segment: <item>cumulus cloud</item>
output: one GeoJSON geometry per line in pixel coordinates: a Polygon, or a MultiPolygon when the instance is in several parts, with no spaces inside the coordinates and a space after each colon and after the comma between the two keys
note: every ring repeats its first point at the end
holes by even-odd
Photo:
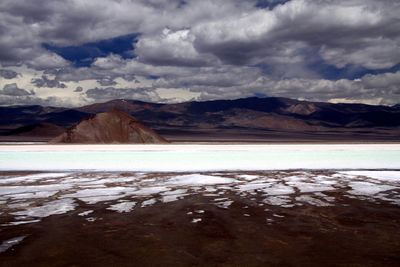
{"type": "Polygon", "coordinates": [[[10,83],[12,84],[6,84],[0,92],[1,95],[12,96],[24,96],[33,95],[36,94],[32,91],[28,91],[24,89],[17,87],[19,86],[15,83],[10,83]]]}
{"type": "Polygon", "coordinates": [[[42,43],[48,43],[64,46],[96,41],[137,32],[143,33],[137,45],[137,53],[145,61],[155,64],[179,64],[183,65],[204,64],[209,60],[204,54],[213,55],[226,62],[238,64],[268,60],[271,56],[287,58],[287,50],[302,43],[315,48],[326,61],[339,67],[349,64],[356,64],[370,68],[386,68],[398,63],[400,58],[396,52],[399,45],[398,1],[388,0],[379,1],[369,0],[336,0],[324,1],[320,0],[264,1],[177,1],[127,1],[105,0],[87,1],[83,4],[75,0],[43,2],[39,5],[20,0],[4,0],[0,5],[1,18],[0,23],[0,32],[3,32],[0,51],[6,51],[0,57],[4,62],[13,60],[20,63],[24,59],[36,58],[31,64],[46,67],[65,64],[50,54],[40,57],[44,50],[40,48],[42,43]],[[274,7],[270,9],[259,9],[256,5],[274,7]]]}
{"type": "Polygon", "coordinates": [[[156,102],[160,100],[160,99],[156,91],[152,88],[120,88],[109,87],[105,88],[96,88],[88,89],[85,94],[89,98],[96,101],[107,101],[115,99],[133,99],[145,101],[156,102]]]}
{"type": "MultiPolygon", "coordinates": [[[[0,65],[4,68],[11,66],[27,67],[34,76],[32,82],[35,87],[63,88],[68,81],[78,83],[81,89],[64,88],[75,97],[85,97],[84,101],[101,101],[113,98],[135,98],[154,101],[163,101],[156,92],[160,89],[175,92],[187,91],[199,93],[199,99],[214,99],[244,97],[260,93],[268,95],[327,101],[359,101],[371,103],[395,103],[399,101],[399,89],[398,72],[400,64],[400,22],[398,18],[400,2],[393,0],[230,0],[149,0],[88,0],[84,2],[76,0],[41,1],[40,5],[31,1],[15,0],[2,0],[0,4],[0,65]],[[85,66],[77,69],[72,59],[77,51],[68,51],[68,57],[46,49],[46,44],[56,47],[78,47],[83,44],[103,40],[102,44],[116,37],[137,34],[137,39],[129,48],[129,57],[108,53],[99,53],[85,66]],[[341,75],[355,69],[360,71],[354,77],[341,75]]],[[[13,73],[0,71],[0,75],[9,79],[23,79],[13,73]]],[[[176,99],[183,99],[182,95],[176,95],[176,99]]],[[[51,103],[58,101],[55,95],[51,103]]]]}
{"type": "Polygon", "coordinates": [[[371,104],[375,104],[392,105],[400,102],[400,72],[395,73],[374,75],[368,75],[360,79],[355,80],[341,79],[336,81],[321,79],[304,79],[300,78],[273,80],[263,77],[245,86],[234,86],[229,88],[213,87],[213,86],[206,88],[200,87],[190,89],[202,93],[198,100],[205,100],[229,98],[249,97],[260,93],[271,96],[286,97],[298,99],[304,99],[316,101],[341,102],[361,102],[371,104]]]}
{"type": "Polygon", "coordinates": [[[1,38],[0,45],[0,60],[9,64],[16,64],[40,55],[41,44],[46,43],[64,46],[75,45],[107,39],[137,32],[148,34],[152,34],[168,26],[175,29],[186,27],[194,24],[223,16],[235,14],[242,11],[242,7],[250,7],[250,4],[240,4],[240,1],[224,1],[218,0],[188,1],[183,5],[181,0],[163,0],[151,1],[139,0],[135,1],[121,0],[88,0],[84,3],[76,0],[65,0],[43,1],[39,4],[22,0],[5,0],[0,2],[0,34],[1,38]]]}
{"type": "MultiPolygon", "coordinates": [[[[369,68],[383,68],[390,67],[398,63],[400,59],[394,48],[399,48],[400,34],[398,30],[394,30],[393,25],[400,26],[397,18],[400,4],[392,1],[330,1],[292,0],[271,10],[259,10],[239,16],[197,25],[192,30],[196,40],[194,45],[200,51],[213,53],[224,61],[239,64],[250,62],[264,61],[271,56],[270,50],[274,51],[273,56],[279,58],[299,43],[312,48],[319,48],[321,55],[328,63],[343,67],[348,64],[354,64],[369,68]]],[[[299,49],[293,49],[294,53],[299,49]]]]}
{"type": "Polygon", "coordinates": [[[74,92],[82,92],[83,90],[84,89],[80,86],[79,86],[75,88],[74,92]]]}
{"type": "Polygon", "coordinates": [[[55,53],[50,53],[46,51],[38,52],[39,53],[41,53],[39,55],[25,62],[27,66],[36,70],[45,70],[55,68],[62,68],[68,66],[69,66],[70,63],[58,55],[54,54],[55,53]]]}
{"type": "Polygon", "coordinates": [[[211,64],[214,58],[207,54],[201,54],[194,48],[193,44],[195,37],[188,29],[183,30],[173,31],[167,28],[163,30],[161,34],[154,36],[141,38],[136,46],[135,52],[141,61],[155,65],[184,66],[192,67],[195,66],[202,66],[211,64]]]}
{"type": "Polygon", "coordinates": [[[55,88],[66,88],[66,85],[55,79],[49,79],[46,75],[42,75],[42,77],[40,78],[36,78],[32,79],[31,83],[40,88],[42,87],[55,88]]]}
{"type": "MultiPolygon", "coordinates": [[[[76,106],[76,100],[69,99],[65,99],[61,97],[39,97],[34,95],[20,96],[17,97],[15,96],[4,95],[0,94],[0,104],[1,106],[8,105],[6,106],[15,105],[36,105],[49,106],[68,107],[72,107],[76,106]]],[[[80,104],[86,104],[89,102],[84,101],[80,104]]]]}
{"type": "Polygon", "coordinates": [[[2,77],[6,79],[11,79],[15,78],[20,74],[12,70],[4,69],[0,69],[0,77],[2,77]]]}
{"type": "Polygon", "coordinates": [[[117,82],[115,82],[112,78],[108,77],[104,77],[96,81],[102,86],[112,86],[117,84],[117,82]]]}

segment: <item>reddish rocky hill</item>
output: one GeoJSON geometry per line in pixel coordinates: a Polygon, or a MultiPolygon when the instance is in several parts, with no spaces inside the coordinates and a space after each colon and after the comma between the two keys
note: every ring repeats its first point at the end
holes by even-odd
{"type": "Polygon", "coordinates": [[[145,126],[127,113],[121,111],[113,110],[114,111],[99,113],[83,120],[60,135],[50,141],[50,143],[111,143],[168,143],[165,139],[152,130],[145,126]]]}

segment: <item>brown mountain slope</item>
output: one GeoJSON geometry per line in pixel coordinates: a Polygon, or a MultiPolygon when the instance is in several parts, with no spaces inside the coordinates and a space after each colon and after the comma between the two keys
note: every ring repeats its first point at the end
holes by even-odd
{"type": "Polygon", "coordinates": [[[90,113],[94,114],[102,112],[106,112],[117,109],[125,112],[132,113],[139,112],[145,110],[153,110],[163,106],[163,104],[149,103],[138,101],[132,100],[117,99],[102,103],[97,103],[81,107],[76,110],[83,112],[90,113]]]}
{"type": "Polygon", "coordinates": [[[50,143],[167,143],[167,141],[152,130],[148,128],[127,113],[115,110],[110,112],[99,113],[87,119],[85,119],[62,134],[50,141],[50,143]]]}
{"type": "Polygon", "coordinates": [[[230,126],[242,127],[246,128],[257,129],[278,130],[285,131],[299,131],[303,132],[324,130],[325,128],[322,126],[317,125],[313,125],[303,120],[287,116],[270,113],[258,112],[254,111],[237,109],[232,109],[228,114],[224,113],[222,125],[229,127],[230,126]]]}
{"type": "Polygon", "coordinates": [[[33,136],[48,137],[52,137],[57,136],[64,132],[66,130],[65,129],[61,127],[51,123],[41,122],[42,123],[37,123],[21,127],[20,127],[9,132],[8,135],[23,136],[33,136]]]}

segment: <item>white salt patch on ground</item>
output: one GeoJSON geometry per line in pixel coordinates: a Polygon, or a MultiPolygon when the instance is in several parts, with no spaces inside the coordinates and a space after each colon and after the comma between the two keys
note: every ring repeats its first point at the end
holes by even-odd
{"type": "Polygon", "coordinates": [[[328,184],[332,185],[337,183],[337,179],[329,176],[319,175],[320,176],[316,176],[312,178],[319,183],[324,184],[328,184]]]}
{"type": "Polygon", "coordinates": [[[79,216],[83,216],[81,217],[86,216],[94,212],[93,210],[87,210],[89,211],[82,212],[77,215],[79,216]]]}
{"type": "Polygon", "coordinates": [[[206,186],[204,192],[214,192],[218,190],[214,187],[206,186]]]}
{"type": "Polygon", "coordinates": [[[23,211],[20,211],[12,213],[11,214],[19,216],[40,217],[39,218],[47,217],[53,215],[59,214],[63,214],[68,212],[74,210],[76,205],[72,199],[60,199],[62,200],[57,200],[48,202],[41,206],[33,207],[23,211]]]}
{"type": "Polygon", "coordinates": [[[61,190],[64,190],[72,188],[72,185],[66,184],[61,185],[59,184],[50,184],[49,185],[45,185],[23,186],[0,186],[0,197],[4,199],[5,198],[21,199],[32,198],[43,198],[51,196],[55,194],[61,190]]]}
{"type": "Polygon", "coordinates": [[[220,208],[226,209],[230,208],[228,207],[235,201],[230,201],[230,200],[228,201],[222,201],[224,202],[215,203],[216,206],[220,208]]]}
{"type": "Polygon", "coordinates": [[[325,202],[311,196],[307,195],[303,195],[296,197],[296,201],[301,202],[303,202],[310,205],[315,206],[324,207],[328,206],[332,206],[332,204],[325,202]]]}
{"type": "Polygon", "coordinates": [[[227,186],[223,185],[225,186],[217,186],[217,189],[220,190],[232,190],[232,187],[231,186],[227,186]]]}
{"type": "Polygon", "coordinates": [[[114,201],[122,198],[126,196],[124,195],[111,195],[109,196],[95,196],[80,198],[78,198],[79,200],[84,202],[87,204],[95,204],[101,202],[114,201]]]}
{"type": "Polygon", "coordinates": [[[84,182],[91,185],[99,185],[114,184],[132,182],[138,179],[135,177],[121,177],[123,178],[114,177],[112,178],[96,179],[87,179],[87,181],[77,179],[80,183],[84,182]]]}
{"type": "Polygon", "coordinates": [[[297,176],[287,176],[282,179],[289,182],[296,182],[305,181],[309,178],[308,177],[300,176],[295,175],[297,176]]]}
{"type": "Polygon", "coordinates": [[[283,195],[293,194],[295,192],[293,188],[292,187],[281,184],[275,184],[268,188],[266,188],[262,191],[264,192],[268,195],[274,196],[283,195]]]}
{"type": "Polygon", "coordinates": [[[202,219],[200,218],[194,218],[193,220],[192,218],[192,223],[197,223],[202,221],[202,219]]]}
{"type": "Polygon", "coordinates": [[[26,199],[43,198],[47,198],[52,196],[58,193],[60,191],[45,191],[43,192],[25,193],[18,194],[14,194],[11,196],[8,197],[11,199],[15,199],[19,200],[26,199]]]}
{"type": "Polygon", "coordinates": [[[224,198],[226,197],[222,198],[215,198],[214,201],[220,201],[229,200],[229,198],[224,198]]]}
{"type": "Polygon", "coordinates": [[[80,190],[74,193],[65,195],[62,197],[67,198],[76,198],[89,204],[94,204],[100,202],[114,200],[122,198],[132,193],[137,188],[125,187],[107,187],[105,188],[100,188],[86,189],[80,190]]]}
{"type": "MultiPolygon", "coordinates": [[[[29,210],[36,214],[42,212],[46,217],[46,205],[51,206],[54,202],[53,198],[57,193],[57,198],[66,201],[76,198],[88,204],[95,204],[99,202],[120,200],[129,197],[138,198],[140,202],[144,199],[149,199],[141,203],[142,207],[156,203],[156,199],[165,202],[172,202],[191,194],[209,192],[209,196],[215,197],[217,193],[221,196],[213,200],[219,208],[227,208],[234,202],[224,196],[233,192],[246,199],[257,201],[258,205],[276,205],[287,208],[297,205],[301,206],[305,203],[318,206],[327,205],[334,202],[335,198],[324,195],[320,192],[333,190],[340,188],[347,191],[350,186],[347,196],[359,199],[371,200],[371,196],[377,200],[381,200],[400,205],[400,199],[392,192],[383,193],[388,190],[396,189],[397,181],[392,179],[400,172],[385,172],[385,180],[374,178],[368,178],[350,173],[360,174],[361,172],[345,172],[322,175],[311,172],[282,172],[270,174],[267,173],[263,176],[230,173],[219,176],[215,174],[205,175],[197,173],[184,175],[154,177],[154,175],[144,175],[140,176],[133,174],[126,177],[113,173],[58,173],[67,176],[55,178],[51,181],[47,180],[38,180],[40,184],[36,185],[17,186],[7,183],[0,185],[0,204],[5,205],[7,214],[23,214],[30,217],[14,219],[21,221],[31,220],[29,210]],[[300,197],[294,201],[289,195],[293,194],[297,188],[303,193],[313,192],[312,196],[300,197]],[[42,206],[37,206],[34,201],[39,198],[42,206]],[[261,203],[257,200],[261,195],[265,198],[261,203]],[[229,175],[238,179],[225,177],[229,175]]],[[[50,174],[41,174],[40,178],[54,176],[54,172],[50,174]]],[[[49,215],[53,213],[50,208],[49,215]]],[[[362,172],[364,174],[373,172],[362,172]]],[[[106,203],[110,205],[115,203],[106,203]]]]}
{"type": "Polygon", "coordinates": [[[389,197],[388,196],[387,194],[377,194],[379,195],[375,195],[374,198],[377,199],[385,201],[392,203],[390,204],[400,205],[400,196],[396,195],[394,198],[393,196],[389,197]]]}
{"type": "Polygon", "coordinates": [[[171,190],[167,187],[163,186],[155,186],[153,187],[148,187],[142,188],[139,190],[133,192],[134,195],[145,196],[157,194],[171,190]]]}
{"type": "Polygon", "coordinates": [[[195,210],[194,212],[200,214],[202,214],[206,211],[202,210],[195,210]]]}
{"type": "Polygon", "coordinates": [[[41,221],[39,218],[38,220],[34,220],[20,221],[11,222],[6,224],[2,224],[2,226],[13,226],[27,224],[40,222],[41,221]]]}
{"type": "Polygon", "coordinates": [[[161,199],[162,202],[164,203],[173,202],[178,200],[182,198],[188,194],[179,194],[177,195],[171,195],[163,196],[161,199]]]}
{"type": "Polygon", "coordinates": [[[156,203],[156,199],[148,199],[150,200],[143,201],[141,205],[141,207],[145,207],[150,206],[156,203]]]}
{"type": "Polygon", "coordinates": [[[69,198],[80,198],[96,196],[118,195],[127,191],[130,188],[124,187],[107,187],[105,188],[100,188],[86,189],[80,190],[74,193],[70,194],[64,195],[64,197],[69,198]]]}
{"type": "Polygon", "coordinates": [[[252,175],[242,174],[244,175],[239,175],[235,177],[249,181],[254,180],[260,177],[261,176],[256,175],[252,175]]]}
{"type": "Polygon", "coordinates": [[[36,182],[40,180],[41,180],[66,177],[67,176],[71,174],[69,173],[42,173],[38,174],[33,174],[21,176],[14,176],[0,177],[0,184],[15,183],[21,183],[21,182],[25,183],[29,183],[36,182]]]}
{"type": "Polygon", "coordinates": [[[118,203],[110,206],[106,209],[116,211],[119,213],[124,213],[132,211],[134,207],[136,204],[136,202],[121,202],[123,203],[118,203]]]}
{"type": "Polygon", "coordinates": [[[27,236],[19,236],[21,237],[16,237],[5,241],[1,243],[0,248],[0,253],[4,252],[13,246],[14,246],[23,241],[26,237],[27,236]]]}
{"type": "Polygon", "coordinates": [[[188,195],[186,189],[178,189],[176,190],[170,191],[162,193],[162,197],[161,201],[165,203],[172,202],[184,197],[184,196],[188,195]]]}
{"type": "Polygon", "coordinates": [[[93,217],[86,218],[86,221],[91,222],[93,222],[97,220],[98,219],[94,217],[93,217]]]}
{"type": "Polygon", "coordinates": [[[332,203],[336,201],[335,197],[328,196],[323,193],[319,192],[315,192],[313,195],[323,199],[323,200],[328,202],[332,202],[332,203]]]}
{"type": "Polygon", "coordinates": [[[271,183],[249,183],[245,184],[242,184],[235,187],[237,187],[239,191],[243,192],[248,191],[252,191],[260,189],[263,189],[272,185],[271,183]]]}
{"type": "Polygon", "coordinates": [[[288,182],[290,185],[295,187],[302,193],[321,192],[325,191],[334,190],[335,188],[331,186],[317,183],[313,182],[315,183],[296,182],[288,182]]]}
{"type": "Polygon", "coordinates": [[[353,189],[347,192],[354,195],[364,195],[369,196],[382,192],[390,190],[396,189],[396,187],[388,185],[381,185],[367,182],[357,181],[353,181],[355,182],[351,182],[350,181],[349,186],[353,189]]]}
{"type": "Polygon", "coordinates": [[[400,183],[400,171],[347,171],[343,172],[339,172],[347,175],[358,176],[363,176],[383,181],[398,182],[400,183]]]}
{"type": "Polygon", "coordinates": [[[285,177],[284,179],[288,185],[289,185],[296,188],[302,193],[320,192],[325,191],[334,190],[335,188],[331,186],[337,184],[337,182],[326,176],[305,176],[304,174],[301,176],[293,176],[285,177]]]}
{"type": "Polygon", "coordinates": [[[174,177],[168,180],[168,184],[180,186],[191,186],[206,185],[227,184],[233,183],[237,181],[237,180],[231,178],[227,178],[223,177],[206,175],[196,174],[190,174],[188,175],[182,175],[174,177]]]}
{"type": "Polygon", "coordinates": [[[75,178],[69,177],[68,179],[64,179],[59,182],[62,184],[69,184],[84,185],[91,184],[95,185],[97,184],[101,184],[103,183],[98,181],[101,181],[101,178],[75,178]]]}
{"type": "Polygon", "coordinates": [[[29,206],[34,202],[22,202],[20,203],[13,203],[8,205],[8,208],[11,209],[19,209],[24,208],[29,206]]]}
{"type": "Polygon", "coordinates": [[[69,179],[64,179],[59,182],[61,184],[71,184],[76,185],[80,187],[86,187],[90,186],[92,187],[97,186],[95,187],[100,187],[104,184],[101,184],[103,183],[97,184],[98,178],[67,178],[69,179]]]}
{"type": "Polygon", "coordinates": [[[273,196],[271,197],[266,198],[262,201],[266,204],[274,206],[290,207],[292,205],[288,206],[291,202],[290,198],[286,196],[273,196]]]}
{"type": "Polygon", "coordinates": [[[181,195],[187,193],[187,189],[176,189],[178,190],[169,191],[161,193],[161,195],[165,196],[166,195],[181,195]]]}

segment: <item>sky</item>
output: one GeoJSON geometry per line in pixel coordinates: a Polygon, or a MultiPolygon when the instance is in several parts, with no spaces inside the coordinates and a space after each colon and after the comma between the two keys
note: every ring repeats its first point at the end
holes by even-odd
{"type": "Polygon", "coordinates": [[[29,105],[34,104],[71,107],[123,98],[165,103],[251,97],[287,97],[301,100],[389,105],[400,103],[400,1],[394,0],[140,0],[0,0],[0,105],[29,105]]]}

